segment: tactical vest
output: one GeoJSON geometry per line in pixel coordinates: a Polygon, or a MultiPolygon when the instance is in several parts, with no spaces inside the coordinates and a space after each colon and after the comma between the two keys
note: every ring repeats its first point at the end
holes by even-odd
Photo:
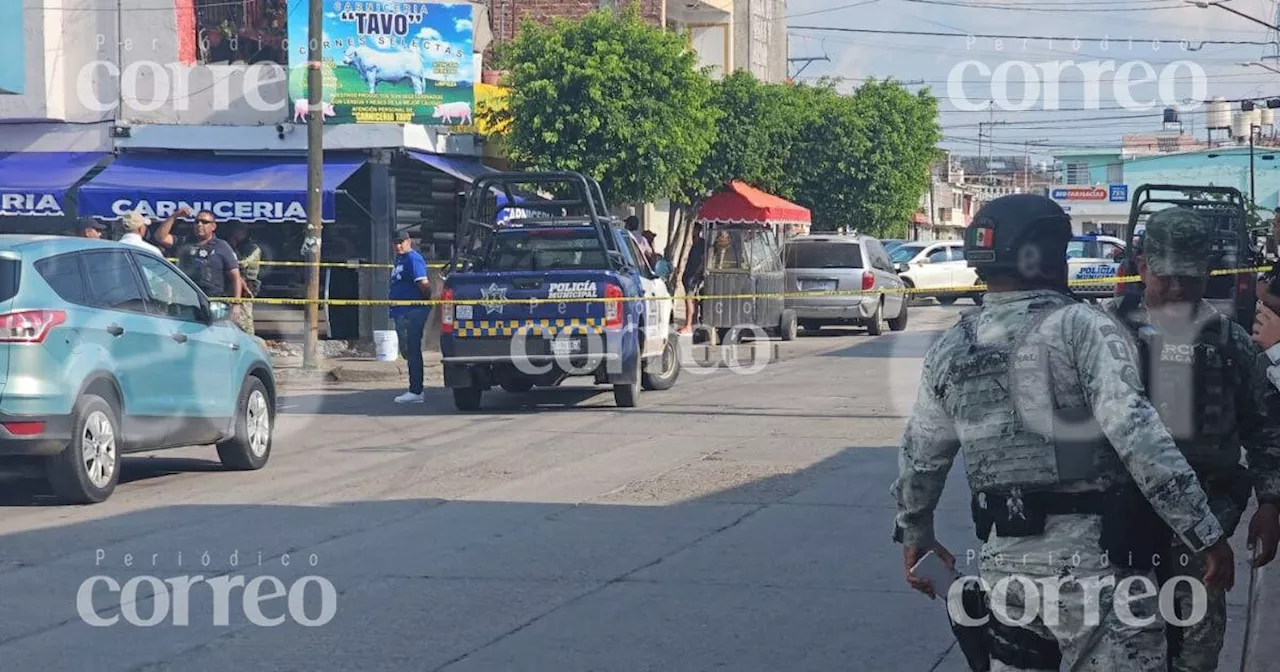
{"type": "Polygon", "coordinates": [[[1235,401],[1231,384],[1232,350],[1230,342],[1231,318],[1218,314],[1202,328],[1197,338],[1189,334],[1181,337],[1133,322],[1130,310],[1122,313],[1127,325],[1137,333],[1142,380],[1148,396],[1184,455],[1193,464],[1235,464],[1239,458],[1239,442],[1236,438],[1233,421],[1236,415],[1235,401]]]}
{"type": "Polygon", "coordinates": [[[191,280],[195,282],[206,295],[213,297],[225,296],[225,274],[219,271],[213,262],[215,240],[203,245],[195,244],[188,246],[179,260],[179,267],[191,280]]]}
{"type": "Polygon", "coordinates": [[[1033,332],[1057,308],[1072,305],[1048,302],[1031,306],[1032,315],[1013,337],[986,344],[978,342],[976,331],[976,311],[964,314],[959,323],[965,340],[947,369],[948,403],[963,450],[965,465],[973,492],[1001,492],[1017,488],[1026,491],[1049,490],[1063,484],[1095,478],[1099,472],[1103,452],[1111,449],[1082,394],[1078,396],[1081,406],[1063,407],[1054,392],[1064,374],[1079,383],[1075,373],[1055,371],[1044,339],[1033,332]]]}

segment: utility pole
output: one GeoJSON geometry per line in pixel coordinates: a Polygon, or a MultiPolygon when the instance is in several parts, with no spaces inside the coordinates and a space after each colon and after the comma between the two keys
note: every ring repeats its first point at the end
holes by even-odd
{"type": "Polygon", "coordinates": [[[789,63],[804,63],[791,77],[793,79],[799,77],[802,72],[813,62],[829,62],[830,59],[826,55],[819,57],[795,57],[787,59],[789,63]]]}
{"type": "Polygon", "coordinates": [[[1038,145],[1043,142],[1047,142],[1047,139],[1036,139],[1034,140],[1024,140],[1024,193],[1029,191],[1029,176],[1030,172],[1029,155],[1029,147],[1032,143],[1038,145]]]}
{"type": "Polygon", "coordinates": [[[317,367],[319,301],[320,289],[320,269],[322,229],[323,125],[321,97],[323,82],[321,41],[322,35],[323,4],[321,0],[309,0],[308,63],[308,101],[309,105],[307,154],[308,176],[307,180],[308,192],[307,209],[308,227],[304,245],[309,256],[307,292],[305,341],[304,346],[304,368],[312,369],[317,367]]]}

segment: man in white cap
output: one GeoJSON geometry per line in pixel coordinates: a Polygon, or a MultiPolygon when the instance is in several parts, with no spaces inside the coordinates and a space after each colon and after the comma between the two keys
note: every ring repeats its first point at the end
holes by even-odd
{"type": "Polygon", "coordinates": [[[123,218],[122,222],[125,232],[119,241],[123,244],[132,245],[149,251],[159,256],[163,256],[159,248],[147,242],[143,236],[147,231],[150,224],[149,220],[138,211],[133,211],[123,218]]]}

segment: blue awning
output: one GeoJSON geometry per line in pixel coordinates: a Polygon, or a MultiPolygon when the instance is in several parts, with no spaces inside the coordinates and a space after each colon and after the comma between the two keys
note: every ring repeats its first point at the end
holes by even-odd
{"type": "MultiPolygon", "coordinates": [[[[307,218],[307,163],[305,157],[239,156],[216,156],[185,154],[125,154],[79,190],[79,214],[111,220],[120,218],[136,209],[149,218],[166,219],[183,206],[192,211],[209,210],[220,220],[283,222],[305,222],[307,218]]],[[[335,193],[339,186],[353,175],[366,161],[364,155],[325,155],[323,170],[322,221],[333,222],[335,215],[335,193]]]]}
{"type": "Polygon", "coordinates": [[[12,153],[0,153],[0,216],[64,216],[66,192],[109,154],[102,152],[69,153],[63,152],[16,152],[12,153]]]}
{"type": "Polygon", "coordinates": [[[473,183],[478,178],[490,173],[500,172],[482,164],[479,157],[469,156],[452,156],[433,154],[409,150],[406,153],[417,161],[446,173],[464,182],[473,183]]]}

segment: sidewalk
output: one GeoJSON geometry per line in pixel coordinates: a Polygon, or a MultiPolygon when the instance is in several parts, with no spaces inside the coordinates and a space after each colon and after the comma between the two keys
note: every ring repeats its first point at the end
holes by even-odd
{"type": "MultiPolygon", "coordinates": [[[[1255,580],[1255,605],[1249,641],[1245,642],[1247,657],[1242,669],[1251,672],[1280,670],[1280,613],[1280,569],[1276,569],[1280,562],[1279,557],[1257,572],[1255,580]]],[[[1241,592],[1243,602],[1247,601],[1251,567],[1248,566],[1248,553],[1245,540],[1248,524],[1255,508],[1251,506],[1241,522],[1232,544],[1237,556],[1236,588],[1232,593],[1241,592]]],[[[1241,619],[1247,618],[1247,614],[1242,610],[1241,619]]]]}
{"type": "MultiPolygon", "coordinates": [[[[320,358],[319,365],[315,370],[304,369],[302,356],[272,356],[278,382],[283,387],[297,386],[309,384],[344,383],[399,382],[407,381],[408,375],[405,360],[379,361],[372,357],[344,357],[320,358]]],[[[436,351],[424,351],[424,374],[429,380],[440,367],[440,353],[436,351]]]]}

